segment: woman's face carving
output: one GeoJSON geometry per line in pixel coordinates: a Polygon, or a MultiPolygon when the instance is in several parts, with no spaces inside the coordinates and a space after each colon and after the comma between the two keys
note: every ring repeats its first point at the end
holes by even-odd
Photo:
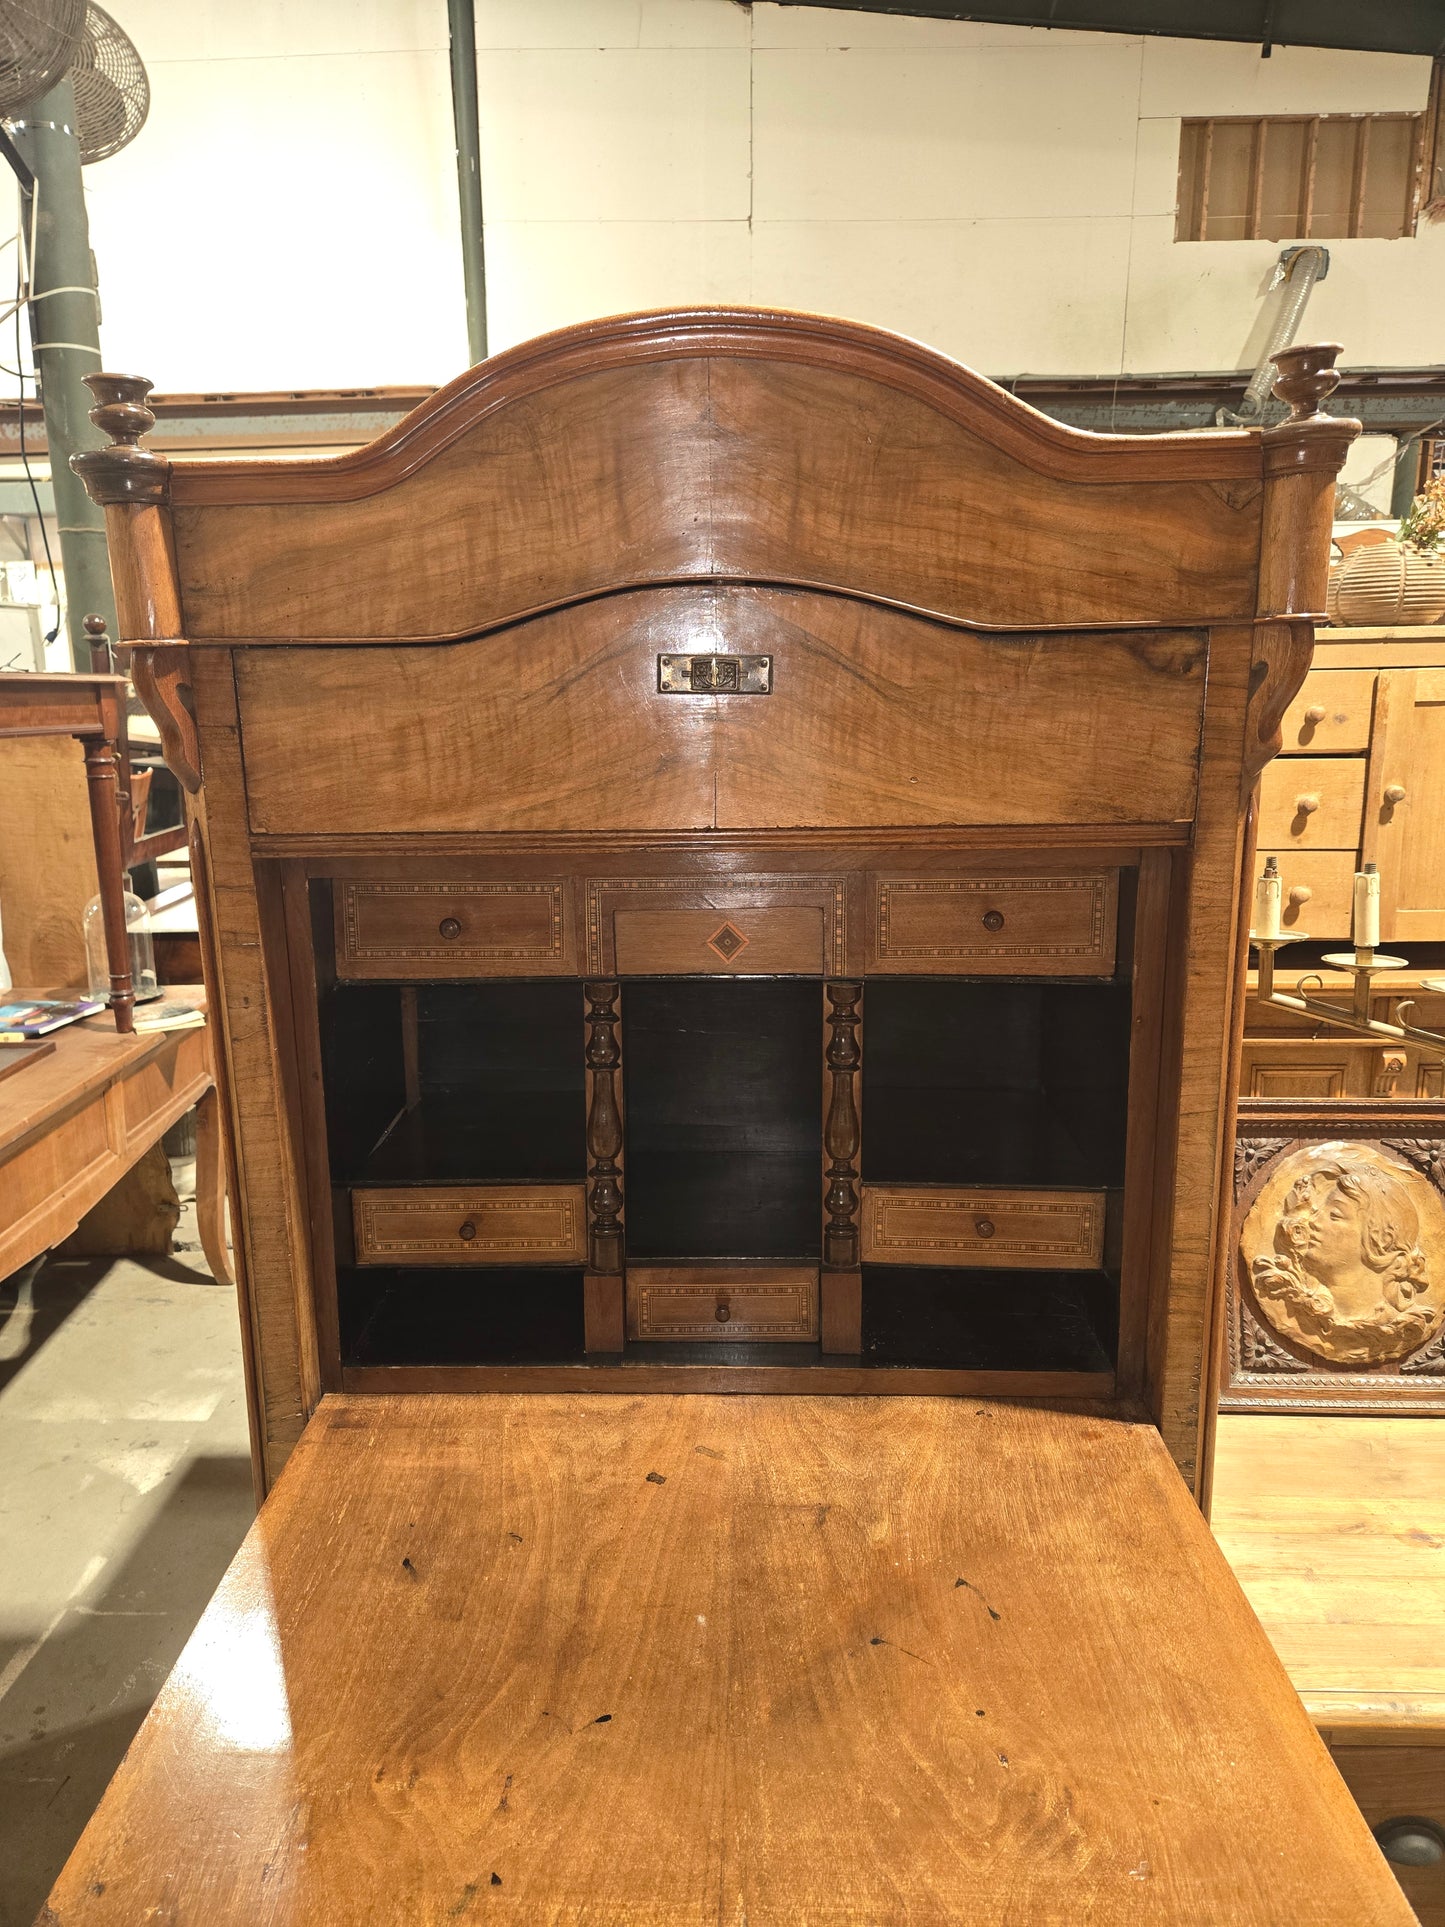
{"type": "Polygon", "coordinates": [[[1421,1205],[1438,1223],[1433,1249],[1437,1274],[1445,1265],[1445,1207],[1426,1182],[1366,1144],[1311,1146],[1284,1159],[1259,1194],[1244,1227],[1242,1246],[1253,1294],[1265,1319],[1279,1334],[1335,1363],[1374,1363],[1405,1356],[1430,1338],[1445,1319],[1445,1305],[1432,1287],[1427,1251],[1421,1243],[1421,1205]]]}

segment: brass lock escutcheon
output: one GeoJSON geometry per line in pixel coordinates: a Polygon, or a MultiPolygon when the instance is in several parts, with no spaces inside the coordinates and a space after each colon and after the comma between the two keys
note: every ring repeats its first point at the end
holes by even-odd
{"type": "Polygon", "coordinates": [[[702,654],[661,654],[658,658],[658,689],[662,693],[765,695],[771,692],[772,657],[765,655],[702,654]]]}

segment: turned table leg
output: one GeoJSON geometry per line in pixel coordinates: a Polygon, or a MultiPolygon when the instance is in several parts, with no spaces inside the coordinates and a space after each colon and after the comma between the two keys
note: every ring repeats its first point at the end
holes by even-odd
{"type": "Polygon", "coordinates": [[[118,758],[115,743],[104,737],[83,738],[90,810],[111,989],[110,996],[117,1031],[124,1034],[133,1032],[134,990],[124,903],[125,881],[123,869],[118,782],[118,758]]]}

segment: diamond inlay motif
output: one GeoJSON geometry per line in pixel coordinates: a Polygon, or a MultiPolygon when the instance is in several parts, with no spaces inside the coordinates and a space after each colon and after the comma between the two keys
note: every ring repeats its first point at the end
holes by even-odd
{"type": "Polygon", "coordinates": [[[750,940],[729,922],[724,922],[707,940],[709,946],[722,961],[730,963],[747,945],[750,940]]]}

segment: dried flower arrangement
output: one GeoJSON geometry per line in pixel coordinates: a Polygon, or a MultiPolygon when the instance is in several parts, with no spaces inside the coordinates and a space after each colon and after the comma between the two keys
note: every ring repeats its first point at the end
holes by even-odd
{"type": "Polygon", "coordinates": [[[1399,525],[1398,540],[1401,546],[1426,556],[1436,556],[1441,539],[1445,532],[1445,475],[1434,477],[1414,499],[1399,525]]]}

